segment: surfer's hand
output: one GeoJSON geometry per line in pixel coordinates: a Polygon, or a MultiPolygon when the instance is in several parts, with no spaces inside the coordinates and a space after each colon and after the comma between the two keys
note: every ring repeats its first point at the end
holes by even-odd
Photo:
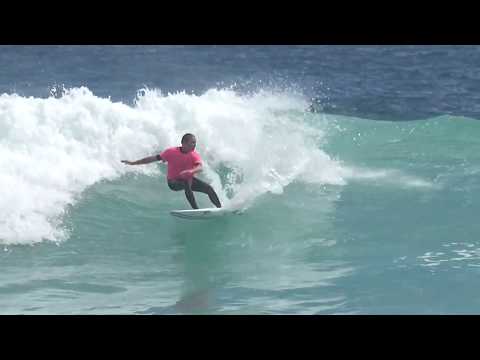
{"type": "Polygon", "coordinates": [[[132,165],[134,164],[130,161],[126,160],[121,160],[122,163],[130,165],[132,165]]]}
{"type": "Polygon", "coordinates": [[[184,170],[180,172],[179,175],[183,177],[183,176],[190,177],[192,176],[192,171],[190,170],[184,170]]]}

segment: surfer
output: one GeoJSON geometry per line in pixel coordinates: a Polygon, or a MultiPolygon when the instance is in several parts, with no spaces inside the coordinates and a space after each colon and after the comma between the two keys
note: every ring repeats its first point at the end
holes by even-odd
{"type": "Polygon", "coordinates": [[[120,162],[130,165],[137,165],[146,164],[157,161],[162,161],[167,162],[168,166],[167,175],[167,183],[170,189],[174,191],[184,190],[187,199],[193,209],[199,209],[194,196],[193,191],[201,192],[207,194],[210,200],[218,209],[222,206],[213,188],[208,184],[193,176],[202,170],[202,161],[200,155],[195,151],[196,143],[196,139],[193,134],[187,133],[181,138],[181,146],[168,148],[161,153],[157,155],[150,156],[136,161],[131,161],[123,160],[120,162]]]}

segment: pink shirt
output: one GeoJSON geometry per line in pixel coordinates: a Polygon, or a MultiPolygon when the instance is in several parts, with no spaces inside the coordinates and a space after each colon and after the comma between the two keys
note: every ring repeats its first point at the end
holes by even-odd
{"type": "Polygon", "coordinates": [[[161,158],[168,163],[167,179],[172,180],[180,178],[179,173],[184,170],[191,169],[202,162],[201,158],[199,154],[194,150],[188,153],[182,153],[179,147],[172,147],[163,151],[160,155],[161,158]]]}

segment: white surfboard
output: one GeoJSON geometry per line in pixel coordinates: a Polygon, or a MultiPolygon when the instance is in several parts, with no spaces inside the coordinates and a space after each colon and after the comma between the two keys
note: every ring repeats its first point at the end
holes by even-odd
{"type": "Polygon", "coordinates": [[[170,210],[171,215],[181,218],[188,219],[208,219],[226,216],[226,215],[239,214],[241,213],[241,210],[236,209],[218,208],[205,208],[201,209],[177,210],[170,210]]]}

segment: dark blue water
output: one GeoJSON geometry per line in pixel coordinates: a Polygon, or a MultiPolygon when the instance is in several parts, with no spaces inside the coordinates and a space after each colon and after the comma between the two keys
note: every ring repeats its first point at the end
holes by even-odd
{"type": "Polygon", "coordinates": [[[47,97],[53,84],[69,87],[86,86],[99,96],[110,97],[114,101],[132,102],[137,90],[143,87],[159,88],[166,92],[186,91],[199,94],[212,87],[232,86],[247,91],[265,87],[296,88],[311,99],[315,107],[331,113],[386,120],[412,120],[448,114],[478,118],[480,112],[479,97],[480,75],[476,67],[480,60],[480,46],[264,46],[98,46],[0,46],[0,58],[1,78],[0,91],[10,93],[15,91],[26,96],[47,97]]]}

